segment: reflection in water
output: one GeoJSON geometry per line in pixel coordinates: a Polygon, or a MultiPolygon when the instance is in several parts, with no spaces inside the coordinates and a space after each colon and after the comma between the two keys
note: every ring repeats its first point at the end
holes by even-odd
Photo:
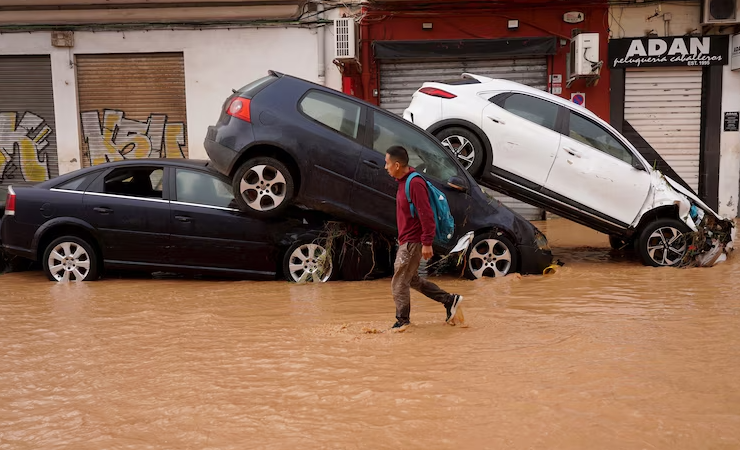
{"type": "Polygon", "coordinates": [[[553,275],[467,281],[445,276],[437,281],[445,288],[465,295],[466,328],[443,326],[444,308],[413,293],[411,329],[402,334],[365,334],[362,329],[387,329],[394,321],[389,279],[366,282],[299,285],[281,282],[110,279],[92,283],[53,284],[40,271],[1,275],[0,328],[0,448],[88,449],[115,448],[419,448],[740,448],[740,304],[737,256],[714,268],[678,270],[645,268],[631,255],[609,250],[606,237],[563,220],[536,224],[548,235],[556,257],[566,264],[553,275]]]}

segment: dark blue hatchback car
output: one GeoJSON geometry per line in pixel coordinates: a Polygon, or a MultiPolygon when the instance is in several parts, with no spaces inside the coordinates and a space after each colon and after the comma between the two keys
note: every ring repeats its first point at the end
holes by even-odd
{"type": "Polygon", "coordinates": [[[469,278],[504,275],[510,272],[541,273],[553,260],[545,236],[528,221],[486,194],[453,155],[449,154],[434,137],[415,125],[381,108],[329,88],[271,70],[268,75],[245,86],[227,97],[216,125],[209,127],[204,145],[214,167],[232,180],[233,190],[240,210],[255,217],[279,216],[290,204],[297,204],[333,215],[347,221],[363,224],[386,234],[396,233],[395,200],[397,184],[384,170],[386,149],[399,144],[408,150],[411,165],[446,194],[456,224],[454,236],[448,245],[435,248],[436,254],[447,254],[461,237],[472,231],[475,236],[467,254],[465,271],[469,278]]]}

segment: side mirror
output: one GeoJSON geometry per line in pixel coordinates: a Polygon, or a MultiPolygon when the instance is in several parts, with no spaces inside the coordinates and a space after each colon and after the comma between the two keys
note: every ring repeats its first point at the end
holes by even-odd
{"type": "Polygon", "coordinates": [[[457,176],[454,176],[449,179],[447,183],[449,187],[450,187],[461,192],[467,192],[468,188],[467,189],[466,183],[462,178],[457,176]]]}

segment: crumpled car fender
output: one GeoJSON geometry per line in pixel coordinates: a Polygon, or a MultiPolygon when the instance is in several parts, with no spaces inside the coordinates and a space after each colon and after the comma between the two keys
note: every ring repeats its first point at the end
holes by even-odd
{"type": "Polygon", "coordinates": [[[696,226],[690,216],[690,212],[692,200],[703,209],[712,214],[717,215],[709,207],[679,184],[657,171],[652,172],[651,190],[642,208],[632,224],[633,228],[637,226],[642,218],[646,213],[659,207],[675,205],[678,207],[678,212],[680,220],[684,221],[693,231],[697,231],[696,226]],[[675,187],[681,188],[680,190],[675,187]]]}

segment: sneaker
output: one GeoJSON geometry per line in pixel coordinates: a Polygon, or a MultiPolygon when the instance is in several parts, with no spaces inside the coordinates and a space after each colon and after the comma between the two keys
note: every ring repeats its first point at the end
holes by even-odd
{"type": "Polygon", "coordinates": [[[410,322],[398,320],[391,328],[392,333],[393,332],[402,332],[406,330],[410,325],[410,322]]]}
{"type": "Polygon", "coordinates": [[[449,323],[451,319],[455,316],[458,306],[463,299],[463,296],[455,294],[452,301],[448,304],[444,304],[447,312],[446,322],[449,323]]]}

